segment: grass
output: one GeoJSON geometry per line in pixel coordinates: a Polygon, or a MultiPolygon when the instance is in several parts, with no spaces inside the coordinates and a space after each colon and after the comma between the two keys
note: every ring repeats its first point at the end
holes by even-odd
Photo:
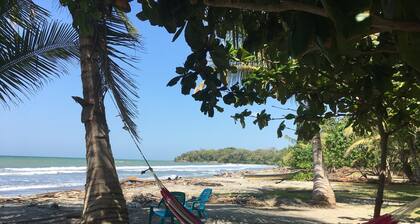
{"type": "MultiPolygon", "coordinates": [[[[335,183],[334,189],[336,192],[336,197],[338,202],[346,202],[346,199],[358,199],[365,200],[374,199],[376,195],[377,188],[377,184],[359,183],[335,183]]],[[[385,202],[396,202],[405,203],[417,199],[420,195],[420,187],[413,184],[390,184],[385,186],[384,198],[385,202]]]]}
{"type": "MultiPolygon", "coordinates": [[[[365,203],[370,203],[374,200],[376,195],[377,185],[365,183],[344,183],[340,182],[338,183],[334,183],[334,189],[337,202],[348,203],[352,203],[353,201],[358,204],[365,203]]],[[[312,189],[304,189],[296,187],[297,188],[287,188],[265,189],[260,189],[260,193],[228,193],[232,196],[240,195],[247,196],[253,196],[259,199],[267,199],[277,197],[285,199],[298,199],[304,202],[309,202],[311,198],[312,189]]],[[[386,186],[385,189],[384,198],[385,202],[389,202],[404,203],[412,201],[416,199],[420,196],[420,187],[412,184],[392,184],[386,186]]]]}
{"type": "MultiPolygon", "coordinates": [[[[310,204],[311,200],[312,189],[305,189],[296,187],[294,188],[284,188],[262,189],[257,193],[230,193],[224,196],[243,197],[252,197],[258,200],[264,200],[275,199],[277,204],[294,204],[299,205],[310,204]]],[[[332,184],[336,196],[336,200],[338,203],[361,204],[369,204],[373,205],[376,196],[377,186],[376,184],[362,183],[351,183],[337,182],[332,184]]],[[[416,200],[420,195],[420,187],[417,185],[403,183],[405,184],[392,184],[386,185],[384,195],[384,202],[383,209],[385,213],[393,211],[403,204],[416,200]]],[[[411,214],[410,219],[416,221],[414,222],[420,221],[420,207],[411,214]]]]}

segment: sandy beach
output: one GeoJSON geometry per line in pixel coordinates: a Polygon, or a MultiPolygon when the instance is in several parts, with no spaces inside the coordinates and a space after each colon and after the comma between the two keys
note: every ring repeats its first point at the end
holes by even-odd
{"type": "MultiPolygon", "coordinates": [[[[313,183],[309,181],[296,181],[249,178],[244,178],[244,173],[251,173],[247,171],[233,173],[226,173],[222,175],[205,178],[182,178],[175,180],[163,180],[165,186],[171,191],[181,191],[186,193],[187,197],[198,196],[203,189],[208,187],[213,189],[213,195],[207,209],[210,217],[205,223],[317,223],[360,223],[372,217],[374,198],[346,198],[338,200],[337,206],[333,208],[312,207],[309,198],[313,183]]],[[[78,223],[82,206],[84,193],[80,190],[71,190],[69,191],[57,192],[18,197],[0,198],[0,223],[78,223]]],[[[131,177],[122,181],[123,190],[129,207],[130,223],[146,223],[149,207],[157,203],[161,198],[157,186],[151,181],[141,179],[137,177],[131,177]]],[[[351,193],[352,186],[347,183],[339,182],[331,182],[337,195],[351,193]]],[[[393,210],[404,204],[397,201],[386,201],[384,208],[385,212],[393,210]]],[[[276,169],[268,169],[258,173],[276,173],[284,171],[276,169]]]]}

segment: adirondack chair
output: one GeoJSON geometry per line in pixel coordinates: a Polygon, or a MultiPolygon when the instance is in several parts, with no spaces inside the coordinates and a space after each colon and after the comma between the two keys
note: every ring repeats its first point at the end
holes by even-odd
{"type": "MultiPolygon", "coordinates": [[[[157,206],[152,206],[150,207],[149,216],[149,224],[151,224],[153,216],[157,216],[160,217],[160,224],[164,224],[166,219],[166,218],[170,218],[171,222],[171,224],[174,224],[174,216],[170,210],[166,208],[164,201],[164,199],[161,199],[161,200],[157,206]]],[[[186,197],[184,192],[171,192],[171,193],[180,203],[182,206],[185,202],[185,199],[186,197]]]]}
{"type": "Polygon", "coordinates": [[[208,218],[208,214],[205,209],[206,208],[206,204],[209,200],[212,194],[212,189],[208,188],[207,188],[203,190],[198,198],[194,198],[185,202],[185,207],[191,211],[197,211],[198,214],[200,218],[205,217],[203,218],[208,218]]]}

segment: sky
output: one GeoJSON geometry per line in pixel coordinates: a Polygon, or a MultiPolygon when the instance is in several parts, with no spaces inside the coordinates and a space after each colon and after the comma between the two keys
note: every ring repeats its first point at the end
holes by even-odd
{"type": "MultiPolygon", "coordinates": [[[[235,108],[222,104],[226,112],[216,113],[214,117],[210,118],[200,112],[200,103],[195,101],[190,95],[181,95],[180,86],[166,87],[167,82],[175,76],[175,68],[183,64],[190,51],[182,34],[175,42],[171,42],[173,35],[168,33],[164,28],[151,26],[148,22],[139,21],[134,15],[140,11],[140,5],[135,1],[131,1],[132,11],[129,16],[142,37],[143,48],[129,53],[140,58],[134,65],[137,69],[129,69],[134,75],[138,85],[140,98],[138,102],[139,114],[137,121],[139,132],[142,138],[141,146],[147,157],[156,160],[170,160],[184,152],[199,149],[215,149],[227,147],[238,147],[252,150],[264,148],[282,148],[291,144],[286,138],[277,138],[276,131],[279,121],[272,121],[269,127],[260,130],[248,120],[247,127],[243,128],[230,117],[235,113],[240,112],[246,108],[235,108]]],[[[72,100],[71,96],[82,96],[79,65],[77,61],[68,65],[68,74],[59,79],[55,79],[49,83],[40,91],[18,105],[10,108],[0,108],[0,155],[33,156],[84,157],[85,153],[84,134],[84,127],[80,120],[81,107],[72,100]]],[[[107,119],[110,130],[110,139],[115,159],[140,159],[140,155],[120,122],[113,104],[108,101],[106,105],[107,109],[107,119]]],[[[51,11],[53,19],[71,23],[71,18],[66,8],[59,7],[58,1],[45,1],[37,0],[36,2],[51,11]]],[[[280,117],[287,113],[272,106],[282,106],[277,101],[271,101],[265,106],[253,106],[249,108],[255,112],[265,109],[272,113],[274,117],[280,117]]],[[[284,134],[291,137],[295,137],[293,130],[286,130],[284,134]]],[[[292,101],[283,107],[296,107],[292,101]]],[[[293,124],[289,122],[287,126],[293,129],[293,124]]]]}

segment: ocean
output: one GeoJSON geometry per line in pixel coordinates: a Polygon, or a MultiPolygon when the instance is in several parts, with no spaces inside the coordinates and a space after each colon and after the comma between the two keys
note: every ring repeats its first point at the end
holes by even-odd
{"type": "MultiPolygon", "coordinates": [[[[0,197],[8,197],[50,192],[73,189],[82,189],[85,182],[85,158],[38,157],[0,156],[0,197]]],[[[185,177],[206,177],[225,172],[229,172],[245,170],[255,170],[273,167],[267,165],[245,164],[225,164],[203,163],[176,162],[172,161],[150,161],[150,162],[158,176],[163,179],[176,176],[185,177]]],[[[146,169],[145,162],[140,160],[124,160],[116,159],[117,170],[120,180],[130,176],[137,176],[144,179],[153,179],[149,173],[141,175],[140,172],[146,169]]]]}

